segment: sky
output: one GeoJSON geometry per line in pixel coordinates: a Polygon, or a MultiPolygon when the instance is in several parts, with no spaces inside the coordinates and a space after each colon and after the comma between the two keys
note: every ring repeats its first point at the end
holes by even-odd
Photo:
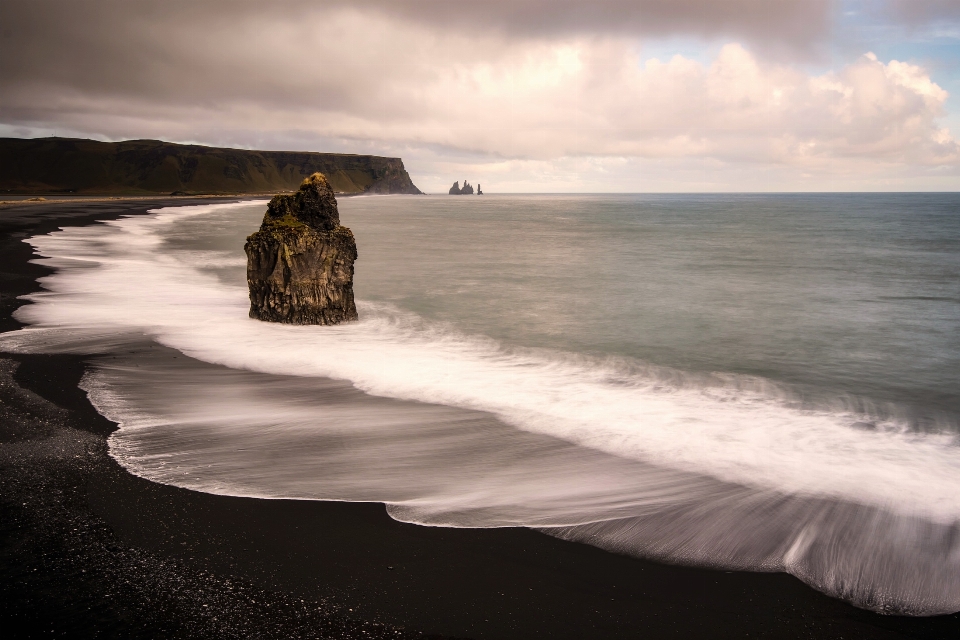
{"type": "Polygon", "coordinates": [[[445,192],[456,179],[482,184],[484,192],[576,192],[887,191],[960,189],[960,0],[398,0],[136,0],[3,0],[0,4],[0,137],[34,137],[50,135],[115,140],[144,138],[242,148],[362,153],[402,157],[415,183],[426,192],[445,192]]]}

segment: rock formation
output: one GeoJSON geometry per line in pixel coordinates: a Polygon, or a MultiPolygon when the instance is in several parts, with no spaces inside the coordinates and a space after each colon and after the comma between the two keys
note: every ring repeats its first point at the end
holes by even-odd
{"type": "Polygon", "coordinates": [[[477,189],[477,195],[483,195],[482,188],[481,190],[481,186],[478,182],[477,189]]]}
{"type": "Polygon", "coordinates": [[[341,226],[335,196],[326,178],[322,173],[315,173],[301,183],[298,193],[290,195],[277,195],[269,203],[260,230],[248,237],[244,248],[247,256],[247,278],[251,305],[250,318],[292,324],[335,324],[358,319],[353,292],[354,262],[358,255],[353,234],[348,228],[341,226]]]}
{"type": "Polygon", "coordinates": [[[453,185],[450,189],[448,193],[451,195],[469,195],[474,194],[474,187],[465,180],[462,189],[459,185],[459,181],[455,181],[453,185]]]}

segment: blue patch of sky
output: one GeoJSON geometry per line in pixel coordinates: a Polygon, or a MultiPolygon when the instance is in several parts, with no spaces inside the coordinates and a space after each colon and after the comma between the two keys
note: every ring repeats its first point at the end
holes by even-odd
{"type": "Polygon", "coordinates": [[[730,39],[705,42],[703,38],[675,36],[675,37],[642,39],[640,49],[640,63],[645,64],[648,60],[657,59],[663,62],[667,62],[677,55],[699,62],[704,65],[709,65],[723,45],[730,41],[730,39]]]}
{"type": "Polygon", "coordinates": [[[920,21],[908,24],[891,11],[887,3],[876,0],[845,0],[837,3],[832,38],[833,64],[843,64],[870,50],[884,63],[894,60],[915,64],[925,68],[936,83],[950,94],[945,106],[947,114],[941,121],[956,137],[960,137],[960,21],[947,19],[920,21]]]}

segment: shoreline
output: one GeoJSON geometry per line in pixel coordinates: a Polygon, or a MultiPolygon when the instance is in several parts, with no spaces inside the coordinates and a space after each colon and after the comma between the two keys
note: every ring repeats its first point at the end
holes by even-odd
{"type": "MultiPolygon", "coordinates": [[[[165,206],[184,206],[188,204],[203,204],[210,200],[239,200],[265,198],[269,199],[278,194],[292,194],[296,191],[278,191],[276,192],[259,192],[228,194],[162,195],[78,195],[22,194],[7,194],[13,200],[6,200],[0,199],[0,210],[23,205],[79,204],[112,202],[117,203],[165,202],[165,206]]],[[[409,194],[386,194],[359,192],[335,192],[336,198],[344,198],[364,196],[397,195],[411,195],[409,194]]]]}
{"type": "MultiPolygon", "coordinates": [[[[0,486],[3,622],[9,628],[29,628],[26,638],[60,628],[71,636],[112,635],[146,637],[425,637],[411,628],[442,636],[484,638],[776,637],[917,638],[957,637],[960,614],[925,619],[881,616],[824,596],[789,575],[730,572],[665,565],[621,556],[526,529],[447,529],[416,526],[391,520],[382,504],[253,499],[205,494],[149,482],[125,472],[106,452],[106,438],[116,427],[96,412],[76,385],[86,367],[83,356],[0,354],[0,391],[4,418],[0,426],[0,486]]],[[[15,297],[39,289],[35,279],[50,270],[28,262],[33,254],[23,237],[163,206],[210,203],[214,196],[20,202],[0,212],[1,331],[21,326],[9,316],[21,303],[15,297]]],[[[225,202],[254,197],[215,197],[225,202]]]]}
{"type": "Polygon", "coordinates": [[[192,204],[201,204],[211,200],[221,199],[230,200],[263,197],[270,197],[272,194],[262,193],[251,193],[249,194],[209,194],[177,196],[140,196],[78,195],[74,196],[40,195],[24,195],[12,200],[0,200],[0,208],[6,209],[23,205],[53,205],[101,203],[125,203],[163,202],[166,207],[177,203],[192,204]]]}

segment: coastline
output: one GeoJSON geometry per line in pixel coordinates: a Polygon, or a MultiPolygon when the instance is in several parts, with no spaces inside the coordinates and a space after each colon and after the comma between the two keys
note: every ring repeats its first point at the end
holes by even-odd
{"type": "MultiPolygon", "coordinates": [[[[115,427],[95,412],[76,385],[85,369],[84,357],[0,354],[0,389],[4,419],[0,425],[0,486],[3,622],[5,627],[27,629],[20,637],[65,632],[71,636],[184,637],[423,637],[419,632],[472,638],[785,637],[922,638],[957,637],[960,614],[925,619],[879,616],[821,595],[787,574],[734,573],[663,565],[624,557],[524,529],[467,530],[420,527],[390,520],[382,504],[270,500],[218,496],[158,485],[130,475],[106,454],[106,438],[115,427]]],[[[21,303],[15,297],[39,289],[35,279],[49,270],[29,262],[32,252],[23,237],[154,208],[212,201],[183,197],[32,202],[6,206],[0,214],[0,331],[21,326],[9,316],[21,303]]]]}
{"type": "MultiPolygon", "coordinates": [[[[8,200],[0,199],[0,212],[14,207],[42,205],[75,205],[95,203],[103,203],[132,204],[143,205],[150,202],[162,202],[164,206],[186,206],[192,204],[207,204],[211,201],[231,201],[253,199],[269,199],[278,194],[289,194],[295,191],[279,191],[275,192],[258,192],[227,194],[206,194],[182,196],[129,196],[85,195],[68,196],[44,195],[34,196],[30,195],[18,196],[8,200]]],[[[405,194],[347,193],[335,192],[337,199],[367,196],[396,195],[409,195],[405,194]]]]}
{"type": "Polygon", "coordinates": [[[268,198],[276,194],[264,193],[245,193],[241,194],[221,194],[182,196],[118,196],[96,195],[81,195],[69,196],[41,195],[33,196],[27,195],[8,200],[0,200],[0,209],[7,209],[24,205],[75,205],[97,203],[137,204],[143,206],[150,202],[161,202],[165,206],[177,206],[178,202],[185,206],[191,204],[198,204],[207,203],[211,200],[233,200],[251,198],[268,198]]]}

